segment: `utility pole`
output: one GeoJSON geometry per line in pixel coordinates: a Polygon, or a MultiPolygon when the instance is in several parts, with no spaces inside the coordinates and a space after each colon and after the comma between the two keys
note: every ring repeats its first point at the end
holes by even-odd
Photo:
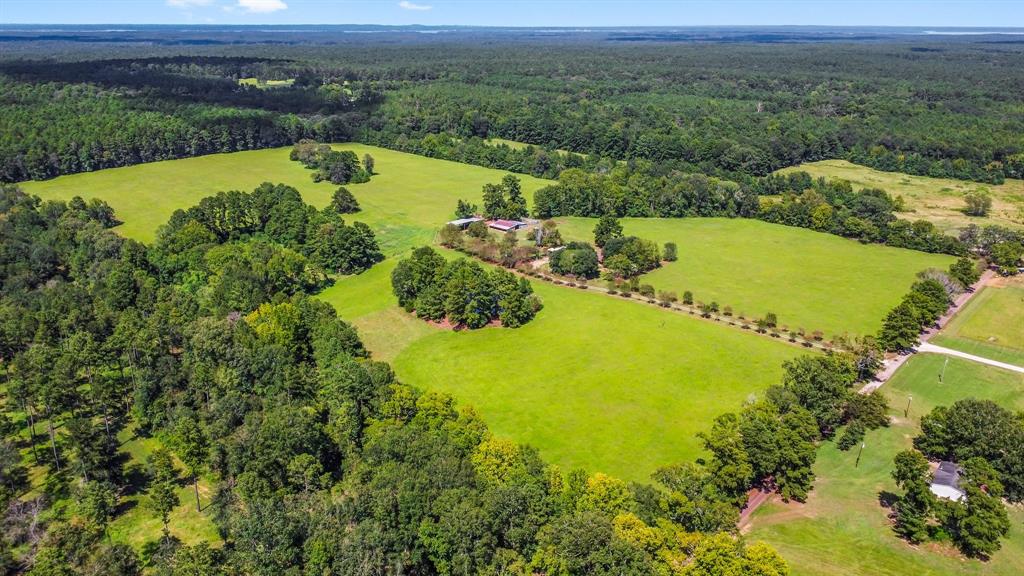
{"type": "Polygon", "coordinates": [[[944,379],[944,372],[948,364],[948,359],[949,361],[948,355],[945,359],[942,370],[941,371],[939,377],[939,383],[942,383],[944,379]]]}
{"type": "Polygon", "coordinates": [[[908,401],[907,405],[905,409],[905,418],[908,417],[909,411],[911,405],[912,399],[912,395],[908,395],[908,401]]]}
{"type": "Polygon", "coordinates": [[[859,467],[859,462],[861,458],[861,456],[865,447],[865,443],[863,441],[861,444],[855,464],[855,468],[859,467]]]}

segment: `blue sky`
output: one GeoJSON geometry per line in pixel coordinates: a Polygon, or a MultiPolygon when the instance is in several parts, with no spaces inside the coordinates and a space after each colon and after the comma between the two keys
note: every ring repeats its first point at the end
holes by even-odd
{"type": "Polygon", "coordinates": [[[520,26],[768,25],[881,25],[904,26],[1024,26],[1024,0],[787,0],[642,0],[638,1],[588,0],[97,0],[0,0],[0,23],[133,24],[394,24],[520,26]]]}

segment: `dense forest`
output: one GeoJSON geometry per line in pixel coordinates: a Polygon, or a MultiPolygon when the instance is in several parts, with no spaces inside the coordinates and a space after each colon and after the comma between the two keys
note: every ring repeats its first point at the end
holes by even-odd
{"type": "MultiPolygon", "coordinates": [[[[10,55],[0,64],[2,180],[12,181],[189,155],[283,145],[308,137],[330,140],[355,140],[413,151],[427,135],[446,134],[457,138],[498,137],[610,159],[649,159],[672,169],[740,180],[806,161],[838,157],[885,170],[995,182],[1024,175],[1024,118],[1019,101],[1024,88],[1020,46],[980,38],[976,41],[891,37],[888,41],[808,44],[621,42],[587,35],[575,40],[522,37],[496,46],[468,33],[418,41],[387,34],[357,42],[347,37],[335,44],[306,43],[187,46],[155,45],[137,49],[146,57],[127,58],[124,45],[95,43],[88,49],[50,42],[35,44],[8,39],[10,55]],[[239,84],[239,78],[294,79],[291,85],[269,88],[239,84]]],[[[530,166],[530,173],[548,173],[548,166],[530,166]]]]}

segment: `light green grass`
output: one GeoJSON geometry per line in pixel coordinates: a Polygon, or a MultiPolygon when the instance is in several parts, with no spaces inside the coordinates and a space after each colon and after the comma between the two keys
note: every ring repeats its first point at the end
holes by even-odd
{"type": "MultiPolygon", "coordinates": [[[[886,313],[899,302],[915,279],[916,273],[928,267],[946,268],[954,260],[950,257],[878,245],[865,245],[833,235],[746,219],[703,218],[675,219],[626,218],[622,220],[625,234],[639,236],[663,244],[670,241],[678,245],[679,259],[643,276],[642,281],[653,285],[656,289],[674,291],[681,296],[684,290],[692,290],[695,300],[730,305],[735,313],[757,318],[768,312],[776,312],[780,324],[792,329],[821,330],[829,337],[840,334],[865,335],[877,332],[886,313]]],[[[591,241],[595,219],[569,218],[563,220],[563,236],[591,241]]]]}
{"type": "Polygon", "coordinates": [[[1017,508],[1010,513],[1013,525],[1009,538],[989,562],[964,559],[949,545],[927,544],[916,548],[897,538],[891,530],[886,511],[879,503],[880,492],[897,490],[890,476],[893,458],[897,452],[911,447],[912,438],[918,433],[919,418],[938,405],[946,405],[966,397],[989,399],[1012,410],[1024,410],[1024,376],[950,357],[942,384],[937,378],[947,357],[920,353],[914,357],[882,388],[894,409],[890,413],[896,420],[890,428],[868,432],[859,466],[855,467],[857,449],[842,453],[831,443],[821,448],[815,468],[818,478],[808,504],[768,503],[755,513],[751,538],[769,542],[787,559],[795,576],[834,576],[975,575],[1010,576],[1024,573],[1024,510],[1017,508]],[[903,411],[911,394],[910,418],[904,418],[903,411]]]}
{"type": "Polygon", "coordinates": [[[708,428],[713,418],[722,412],[739,409],[745,399],[781,379],[781,362],[802,353],[799,349],[692,318],[582,290],[535,283],[535,289],[546,306],[534,320],[520,329],[487,328],[475,331],[441,331],[412,342],[393,362],[398,376],[405,382],[452,393],[456,398],[475,407],[496,434],[538,447],[545,458],[566,468],[580,467],[642,482],[658,467],[694,458],[701,452],[695,433],[708,428]]]}
{"type": "Polygon", "coordinates": [[[293,85],[295,81],[295,78],[275,80],[266,80],[264,81],[254,77],[247,78],[240,78],[238,81],[239,85],[248,85],[263,89],[285,87],[293,85]]]}
{"type": "MultiPolygon", "coordinates": [[[[311,171],[288,159],[290,148],[277,148],[166,161],[65,176],[46,181],[21,183],[23,189],[44,199],[69,199],[76,195],[86,198],[99,197],[110,203],[117,217],[125,223],[117,230],[126,236],[147,242],[154,240],[157,227],[165,223],[175,209],[191,207],[204,197],[225,190],[250,191],[262,182],[285,183],[299,190],[307,202],[319,207],[326,205],[337,186],[329,183],[313,183],[311,171]]],[[[483,184],[500,181],[505,172],[459,163],[432,159],[360,144],[343,144],[334,148],[354,151],[360,158],[368,153],[374,157],[376,174],[369,183],[348,186],[363,207],[362,212],[348,216],[349,221],[363,221],[373,227],[384,250],[389,253],[430,242],[436,231],[452,218],[457,199],[463,198],[479,204],[483,184]]],[[[525,196],[531,198],[534,191],[550,182],[519,174],[525,196]]]]}
{"type": "Polygon", "coordinates": [[[805,352],[782,343],[682,315],[600,294],[535,282],[534,287],[546,306],[532,322],[519,329],[490,328],[457,332],[442,330],[399,310],[388,281],[396,260],[389,260],[359,276],[344,279],[320,295],[335,306],[343,318],[351,319],[376,359],[391,360],[400,379],[423,389],[447,391],[462,403],[474,406],[496,434],[538,447],[545,458],[566,468],[581,467],[643,482],[660,466],[692,459],[701,453],[695,433],[707,428],[715,415],[738,408],[747,397],[780,380],[782,361],[805,352]]]}
{"type": "Polygon", "coordinates": [[[1024,285],[986,286],[965,305],[938,335],[932,338],[933,343],[969,353],[1024,366],[1024,285]]]}
{"type": "MultiPolygon", "coordinates": [[[[145,487],[144,476],[149,455],[162,444],[158,439],[135,436],[133,427],[128,427],[118,435],[121,445],[120,451],[126,455],[125,473],[130,479],[143,480],[132,484],[133,492],[121,499],[120,513],[109,525],[108,531],[112,541],[125,543],[140,551],[145,544],[162,538],[162,523],[158,515],[153,512],[145,487]]],[[[169,528],[171,535],[187,545],[193,545],[204,542],[217,546],[223,544],[215,526],[207,514],[196,510],[194,488],[189,478],[185,477],[183,464],[175,458],[176,466],[180,475],[177,493],[180,502],[170,514],[169,528]]],[[[201,477],[199,482],[200,500],[204,508],[209,505],[212,493],[210,480],[201,477]]]]}
{"type": "Polygon", "coordinates": [[[909,211],[898,216],[911,220],[922,219],[930,221],[943,230],[954,230],[961,229],[972,223],[980,225],[993,224],[1015,227],[1024,227],[1024,180],[1008,180],[1002,185],[990,185],[961,180],[915,176],[892,172],[885,172],[839,160],[825,160],[782,169],[781,173],[805,171],[815,177],[837,178],[850,181],[855,188],[882,188],[894,197],[903,196],[909,211]],[[992,210],[988,217],[970,217],[962,212],[965,193],[985,188],[991,193],[993,200],[992,210]]]}

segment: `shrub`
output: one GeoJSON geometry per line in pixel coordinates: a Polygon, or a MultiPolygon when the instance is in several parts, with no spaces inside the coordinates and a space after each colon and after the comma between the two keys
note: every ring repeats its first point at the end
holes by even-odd
{"type": "Polygon", "coordinates": [[[664,252],[663,259],[668,262],[673,262],[677,260],[677,245],[672,242],[667,242],[664,246],[664,252]]]}
{"type": "Polygon", "coordinates": [[[687,305],[693,305],[694,301],[692,291],[686,290],[683,294],[682,302],[687,305]]]}

